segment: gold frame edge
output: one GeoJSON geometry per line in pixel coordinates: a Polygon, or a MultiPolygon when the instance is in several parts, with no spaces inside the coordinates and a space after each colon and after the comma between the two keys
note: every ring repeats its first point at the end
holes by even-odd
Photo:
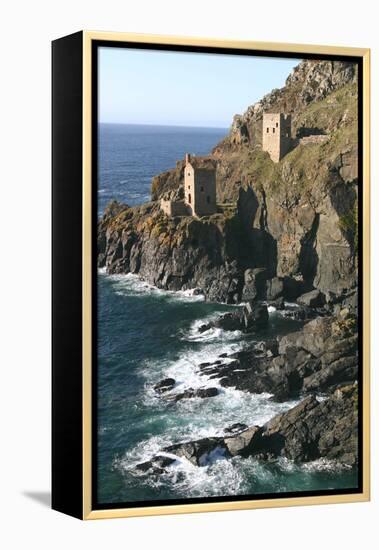
{"type": "Polygon", "coordinates": [[[243,510],[263,508],[362,502],[370,501],[370,48],[364,48],[227,40],[189,37],[95,31],[83,31],[83,173],[82,274],[82,332],[83,342],[82,365],[83,401],[82,413],[83,447],[82,461],[83,473],[83,520],[99,519],[222,511],[243,510]],[[363,61],[363,184],[363,292],[363,453],[363,489],[361,493],[318,496],[280,497],[265,499],[185,504],[92,510],[92,443],[91,439],[92,415],[92,397],[91,393],[92,377],[92,349],[91,336],[92,314],[92,275],[91,271],[92,255],[91,237],[92,229],[91,141],[92,83],[92,54],[91,49],[93,40],[119,42],[182,45],[237,49],[250,49],[260,51],[285,52],[304,54],[318,54],[362,57],[363,61]]]}

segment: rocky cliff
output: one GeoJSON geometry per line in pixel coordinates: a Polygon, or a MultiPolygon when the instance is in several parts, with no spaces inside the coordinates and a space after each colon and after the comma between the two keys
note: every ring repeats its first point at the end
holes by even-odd
{"type": "Polygon", "coordinates": [[[275,401],[301,400],[295,407],[262,426],[249,426],[239,423],[225,429],[225,434],[181,443],[165,448],[150,460],[136,466],[140,474],[162,474],[182,457],[198,466],[204,466],[216,452],[228,459],[237,456],[269,460],[281,457],[302,462],[325,458],[353,466],[358,462],[358,418],[357,251],[358,111],[356,66],[343,62],[303,61],[295,68],[282,89],[273,91],[241,115],[235,115],[229,134],[210,153],[217,162],[218,213],[200,219],[188,216],[168,217],[160,210],[159,199],[183,199],[183,162],[179,161],[174,169],[153,177],[151,202],[135,207],[111,202],[98,225],[98,265],[111,273],[135,273],[157,287],[172,290],[196,289],[212,301],[246,304],[199,326],[199,333],[216,327],[225,330],[259,333],[270,321],[265,300],[281,310],[282,314],[307,323],[298,330],[269,341],[254,342],[233,355],[221,354],[215,362],[197,364],[199,374],[213,383],[199,388],[178,389],[174,378],[163,379],[153,387],[159,398],[174,402],[186,399],[214,399],[226,386],[253,393],[270,393],[275,401]],[[261,149],[263,112],[284,112],[292,115],[292,149],[277,164],[261,149]]]}
{"type": "Polygon", "coordinates": [[[358,136],[356,67],[348,63],[323,61],[303,61],[295,68],[282,89],[274,90],[242,115],[235,115],[229,134],[213,149],[212,156],[218,161],[217,182],[219,214],[199,219],[188,217],[168,218],[160,211],[158,201],[161,197],[180,198],[183,193],[183,164],[179,162],[175,169],[156,176],[152,184],[152,203],[132,208],[114,203],[109,206],[99,224],[99,265],[112,273],[138,273],[149,282],[159,287],[174,290],[199,287],[210,301],[239,302],[258,270],[265,282],[260,295],[261,299],[272,284],[281,286],[283,296],[289,289],[292,299],[313,288],[340,296],[351,293],[357,284],[356,255],[357,234],[358,136]],[[262,115],[264,111],[292,113],[292,150],[277,164],[261,149],[262,115]]]}

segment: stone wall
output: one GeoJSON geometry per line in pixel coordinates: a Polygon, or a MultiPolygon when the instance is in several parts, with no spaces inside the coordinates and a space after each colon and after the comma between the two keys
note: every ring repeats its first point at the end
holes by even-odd
{"type": "Polygon", "coordinates": [[[194,206],[194,213],[199,216],[210,215],[217,212],[216,197],[216,176],[215,171],[198,169],[195,172],[195,183],[194,206]]]}
{"type": "Polygon", "coordinates": [[[314,144],[318,144],[323,143],[329,140],[329,136],[324,134],[318,134],[314,135],[311,135],[303,137],[298,140],[298,144],[301,145],[314,144]]]}
{"type": "Polygon", "coordinates": [[[185,203],[181,201],[174,201],[161,199],[161,208],[164,213],[169,216],[184,216],[191,215],[191,212],[185,203]]]}

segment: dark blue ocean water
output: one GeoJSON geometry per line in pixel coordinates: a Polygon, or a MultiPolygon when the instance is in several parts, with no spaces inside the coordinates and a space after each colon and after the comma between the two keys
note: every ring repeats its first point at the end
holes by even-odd
{"type": "MultiPolygon", "coordinates": [[[[199,335],[196,329],[206,319],[234,307],[205,303],[201,297],[183,293],[164,292],[149,286],[135,276],[109,276],[101,272],[98,277],[98,482],[99,500],[104,503],[280,492],[352,487],[356,485],[356,471],[345,470],[323,460],[299,467],[284,459],[268,466],[251,459],[218,460],[202,469],[181,461],[166,475],[157,478],[135,476],[135,464],[147,460],[164,447],[173,443],[223,433],[224,428],[236,422],[262,424],[276,414],[293,406],[295,402],[277,404],[269,400],[269,395],[252,395],[229,388],[220,390],[220,395],[207,399],[191,399],[172,404],[157,397],[152,388],[155,383],[167,376],[177,379],[178,389],[218,384],[199,375],[197,365],[202,362],[214,360],[221,354],[240,350],[247,342],[241,334],[212,330],[199,335]]],[[[142,203],[149,199],[150,180],[152,176],[175,165],[175,161],[186,153],[207,154],[226,132],[212,129],[103,125],[100,131],[99,211],[113,198],[132,204],[142,203]]],[[[270,326],[260,339],[298,329],[298,324],[283,317],[273,309],[270,313],[270,326]]]]}

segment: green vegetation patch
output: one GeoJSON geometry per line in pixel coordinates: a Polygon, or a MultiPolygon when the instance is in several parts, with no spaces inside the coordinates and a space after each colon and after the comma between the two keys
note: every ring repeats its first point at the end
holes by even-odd
{"type": "Polygon", "coordinates": [[[359,238],[358,231],[358,200],[356,199],[352,208],[349,212],[340,217],[339,224],[342,231],[346,236],[347,240],[352,244],[354,250],[355,256],[358,251],[358,242],[359,238]]]}

